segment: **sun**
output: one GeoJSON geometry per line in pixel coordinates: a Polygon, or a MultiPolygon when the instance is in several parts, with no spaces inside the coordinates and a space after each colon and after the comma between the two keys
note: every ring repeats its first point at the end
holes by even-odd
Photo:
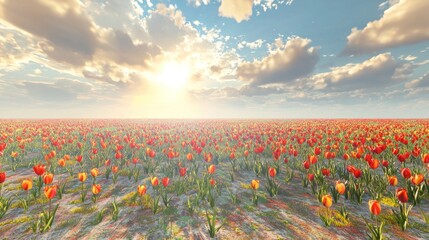
{"type": "Polygon", "coordinates": [[[169,61],[171,62],[166,62],[161,68],[159,72],[156,75],[154,80],[159,83],[165,85],[166,85],[171,88],[180,88],[184,86],[188,81],[189,75],[189,68],[187,64],[175,62],[176,61],[169,61]]]}

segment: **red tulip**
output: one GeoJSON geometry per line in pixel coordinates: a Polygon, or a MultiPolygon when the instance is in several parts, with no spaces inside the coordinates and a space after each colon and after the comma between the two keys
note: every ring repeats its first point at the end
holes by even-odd
{"type": "Polygon", "coordinates": [[[273,178],[276,176],[276,172],[277,173],[275,168],[270,167],[268,168],[268,172],[271,178],[272,176],[273,178]]]}
{"type": "Polygon", "coordinates": [[[408,202],[408,195],[407,190],[403,188],[400,188],[396,190],[396,196],[400,202],[404,203],[408,202]]]}
{"type": "Polygon", "coordinates": [[[0,184],[5,182],[6,178],[6,173],[4,172],[0,172],[0,184]]]}
{"type": "Polygon", "coordinates": [[[308,180],[312,182],[314,179],[314,174],[308,174],[307,176],[308,180]]]}
{"type": "Polygon", "coordinates": [[[385,166],[387,168],[389,164],[387,160],[382,160],[382,164],[384,168],[385,166]]]}
{"type": "Polygon", "coordinates": [[[216,181],[214,179],[210,179],[210,183],[213,187],[216,183],[216,181]]]}
{"type": "Polygon", "coordinates": [[[322,170],[322,175],[326,176],[330,176],[330,169],[325,168],[322,168],[321,172],[322,170]]]}
{"type": "Polygon", "coordinates": [[[410,178],[412,174],[411,175],[411,170],[408,168],[404,168],[401,170],[401,174],[405,179],[409,179],[410,178]]]}
{"type": "Polygon", "coordinates": [[[308,170],[310,167],[310,162],[308,161],[304,161],[303,165],[306,170],[308,170]]]}
{"type": "Polygon", "coordinates": [[[355,169],[353,172],[354,177],[356,178],[360,178],[362,175],[362,171],[359,169],[355,169]]]}
{"type": "Polygon", "coordinates": [[[376,200],[370,200],[368,203],[370,212],[374,215],[379,215],[381,212],[381,207],[380,203],[376,200]]]}
{"type": "Polygon", "coordinates": [[[164,187],[167,187],[169,185],[170,179],[168,177],[164,177],[162,180],[162,183],[164,187]]]}
{"type": "Polygon", "coordinates": [[[183,167],[179,169],[179,173],[181,177],[184,177],[186,174],[187,170],[188,169],[183,167]]]}

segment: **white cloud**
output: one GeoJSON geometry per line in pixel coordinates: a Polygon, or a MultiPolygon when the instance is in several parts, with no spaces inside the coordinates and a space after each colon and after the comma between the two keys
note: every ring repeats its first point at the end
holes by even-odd
{"type": "Polygon", "coordinates": [[[238,44],[238,49],[244,49],[242,48],[247,47],[251,49],[256,49],[261,48],[263,43],[264,43],[265,40],[261,39],[259,39],[252,42],[249,42],[243,41],[238,44]]]}
{"type": "Polygon", "coordinates": [[[348,41],[344,53],[347,54],[359,54],[373,52],[388,48],[404,45],[416,43],[429,40],[429,1],[425,0],[401,0],[386,10],[380,19],[368,23],[364,29],[360,30],[353,28],[349,36],[347,37],[348,41]]]}
{"type": "Polygon", "coordinates": [[[275,47],[269,53],[269,54],[260,60],[256,60],[252,62],[242,62],[237,69],[237,75],[239,79],[245,82],[249,82],[254,85],[258,86],[273,83],[286,83],[306,76],[312,72],[319,58],[318,48],[310,46],[311,40],[298,37],[290,38],[285,44],[280,38],[275,41],[275,47]]]}
{"type": "Polygon", "coordinates": [[[210,2],[210,0],[187,0],[188,3],[195,7],[198,7],[202,5],[208,5],[210,2]]]}
{"type": "Polygon", "coordinates": [[[219,11],[219,15],[225,17],[230,18],[234,18],[238,23],[244,20],[248,20],[252,14],[252,12],[253,0],[222,0],[220,6],[218,10],[219,11]]]}
{"type": "Polygon", "coordinates": [[[333,91],[347,91],[364,89],[375,90],[379,90],[385,87],[400,83],[408,78],[413,66],[407,63],[399,62],[392,57],[389,53],[384,53],[371,58],[360,63],[353,63],[338,67],[331,68],[331,71],[317,74],[308,79],[304,80],[307,86],[314,90],[333,91]]]}

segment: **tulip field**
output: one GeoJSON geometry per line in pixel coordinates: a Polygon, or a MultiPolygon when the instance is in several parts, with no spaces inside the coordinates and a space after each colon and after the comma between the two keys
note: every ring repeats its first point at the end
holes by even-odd
{"type": "Polygon", "coordinates": [[[347,119],[325,120],[69,120],[0,120],[0,237],[12,239],[268,239],[429,239],[429,120],[347,119]]]}

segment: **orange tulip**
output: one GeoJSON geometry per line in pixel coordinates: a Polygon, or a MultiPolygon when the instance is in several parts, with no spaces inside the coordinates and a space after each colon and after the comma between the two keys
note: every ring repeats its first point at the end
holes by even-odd
{"type": "Polygon", "coordinates": [[[102,189],[100,184],[93,184],[92,189],[92,193],[95,195],[99,194],[101,192],[101,188],[102,189]]]}
{"type": "Polygon", "coordinates": [[[26,180],[23,180],[22,184],[22,188],[26,191],[27,191],[31,189],[32,189],[32,180],[28,179],[24,179],[26,180]]]}
{"type": "Polygon", "coordinates": [[[50,199],[54,198],[56,194],[57,190],[57,186],[46,186],[44,190],[44,193],[47,198],[50,199]]]}
{"type": "Polygon", "coordinates": [[[328,193],[326,196],[325,194],[322,198],[322,204],[326,207],[328,208],[331,207],[332,203],[332,198],[328,193]]]}
{"type": "Polygon", "coordinates": [[[388,180],[390,185],[392,186],[396,186],[398,184],[398,180],[396,176],[388,176],[388,180]]]}
{"type": "Polygon", "coordinates": [[[93,168],[93,170],[92,168],[90,172],[91,174],[95,179],[98,175],[99,173],[99,170],[96,168],[93,168]]]}
{"type": "Polygon", "coordinates": [[[374,215],[379,215],[381,211],[381,207],[380,203],[376,200],[370,200],[368,203],[369,207],[369,211],[374,215]]]}
{"type": "Polygon", "coordinates": [[[114,172],[114,174],[118,172],[119,168],[118,166],[112,166],[112,169],[111,167],[113,174],[114,172]]]}
{"type": "Polygon", "coordinates": [[[423,174],[415,174],[415,175],[411,177],[411,182],[415,185],[419,185],[424,181],[424,177],[423,174]]]}
{"type": "Polygon", "coordinates": [[[79,181],[83,182],[86,181],[87,177],[87,174],[84,172],[80,173],[78,173],[78,177],[79,181]]]}
{"type": "Polygon", "coordinates": [[[344,194],[346,189],[345,188],[345,184],[338,181],[336,183],[335,189],[336,187],[337,192],[342,195],[344,194]]]}
{"type": "Polygon", "coordinates": [[[271,177],[275,177],[277,172],[276,173],[276,169],[271,167],[269,167],[268,170],[268,172],[271,177]]]}
{"type": "Polygon", "coordinates": [[[62,158],[58,160],[58,165],[62,167],[64,167],[66,163],[64,159],[62,158]]]}
{"type": "Polygon", "coordinates": [[[214,174],[216,169],[216,166],[212,164],[212,166],[211,164],[208,168],[208,173],[210,174],[214,174]]]}
{"type": "Polygon", "coordinates": [[[151,178],[152,187],[153,186],[157,186],[159,183],[159,181],[157,177],[155,177],[151,178]]]}
{"type": "Polygon", "coordinates": [[[403,188],[400,188],[396,190],[396,196],[400,202],[404,203],[408,202],[408,195],[407,190],[403,188]]]}
{"type": "Polygon", "coordinates": [[[145,194],[147,189],[146,186],[147,185],[139,185],[137,189],[138,192],[141,196],[145,194]]]}
{"type": "Polygon", "coordinates": [[[209,181],[212,186],[214,186],[216,183],[217,182],[213,179],[209,179],[211,180],[209,181]]]}
{"type": "Polygon", "coordinates": [[[252,189],[257,190],[259,187],[259,180],[255,180],[255,179],[251,181],[251,185],[252,189]]]}
{"type": "Polygon", "coordinates": [[[186,156],[188,161],[191,161],[193,158],[193,154],[192,153],[188,153],[187,156],[186,156]]]}
{"type": "Polygon", "coordinates": [[[46,185],[51,184],[53,180],[54,176],[52,173],[47,173],[46,175],[45,173],[43,180],[46,185]]]}

